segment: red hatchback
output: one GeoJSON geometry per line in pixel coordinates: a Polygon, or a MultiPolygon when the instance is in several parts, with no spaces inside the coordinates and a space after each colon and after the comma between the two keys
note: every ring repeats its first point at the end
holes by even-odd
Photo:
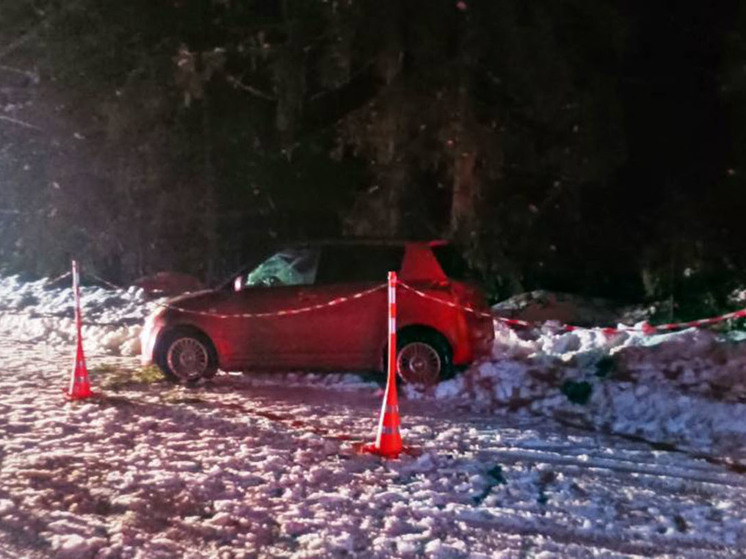
{"type": "Polygon", "coordinates": [[[148,318],[141,334],[143,364],[155,362],[171,381],[191,382],[214,375],[218,369],[230,371],[305,369],[343,371],[381,371],[384,367],[387,335],[386,280],[388,271],[397,271],[401,283],[397,295],[398,372],[403,381],[429,386],[451,376],[455,366],[463,366],[488,353],[495,333],[484,295],[474,286],[462,280],[462,262],[447,243],[347,241],[299,244],[281,249],[250,270],[241,273],[220,289],[195,293],[176,298],[148,318]]]}

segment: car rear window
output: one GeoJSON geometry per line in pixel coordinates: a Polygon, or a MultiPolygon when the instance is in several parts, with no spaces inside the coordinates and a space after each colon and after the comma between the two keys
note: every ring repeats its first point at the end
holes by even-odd
{"type": "Polygon", "coordinates": [[[399,271],[405,249],[401,246],[325,246],[322,250],[317,276],[316,284],[324,284],[358,282],[386,282],[388,271],[399,271]]]}
{"type": "Polygon", "coordinates": [[[465,258],[451,245],[432,246],[432,251],[441,267],[448,278],[459,281],[474,279],[475,275],[469,266],[465,258]]]}

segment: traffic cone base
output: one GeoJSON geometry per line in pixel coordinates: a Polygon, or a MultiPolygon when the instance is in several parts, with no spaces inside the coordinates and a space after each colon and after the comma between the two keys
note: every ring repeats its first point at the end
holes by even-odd
{"type": "Polygon", "coordinates": [[[375,444],[367,444],[362,447],[362,451],[366,453],[375,454],[384,457],[384,458],[395,459],[399,457],[400,452],[385,452],[375,444]]]}
{"type": "Polygon", "coordinates": [[[95,395],[90,386],[90,382],[82,347],[82,344],[79,339],[76,355],[75,365],[72,373],[69,390],[65,393],[68,400],[79,400],[88,398],[95,395]]]}
{"type": "Polygon", "coordinates": [[[401,455],[405,455],[413,457],[418,457],[422,455],[422,450],[420,447],[416,447],[403,445],[399,453],[393,454],[387,454],[383,452],[377,447],[375,443],[364,443],[360,442],[352,445],[352,449],[359,454],[372,454],[380,456],[387,459],[396,459],[401,455]]]}
{"type": "Polygon", "coordinates": [[[364,446],[363,451],[373,453],[388,458],[397,458],[402,451],[402,439],[400,431],[400,420],[396,382],[390,380],[388,383],[382,407],[376,439],[374,444],[364,446]]]}

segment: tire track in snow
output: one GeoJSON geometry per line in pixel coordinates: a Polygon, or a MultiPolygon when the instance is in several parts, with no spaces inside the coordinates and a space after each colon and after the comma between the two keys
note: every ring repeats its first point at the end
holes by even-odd
{"type": "Polygon", "coordinates": [[[453,520],[487,531],[496,529],[504,533],[526,536],[542,536],[564,544],[611,551],[624,554],[631,554],[647,557],[657,556],[664,553],[670,553],[678,557],[712,557],[714,553],[724,553],[732,557],[739,557],[739,552],[703,539],[691,539],[657,538],[648,534],[644,539],[612,537],[606,532],[559,527],[557,524],[535,519],[528,524],[496,517],[485,520],[457,517],[453,520]]]}
{"type": "Polygon", "coordinates": [[[512,450],[496,450],[495,452],[504,461],[513,463],[523,461],[575,467],[578,471],[586,471],[599,470],[617,473],[636,474],[648,476],[716,485],[729,488],[746,489],[746,482],[736,479],[722,479],[729,474],[704,475],[694,472],[690,469],[677,466],[673,468],[657,466],[639,463],[635,466],[622,464],[620,460],[604,458],[589,457],[585,459],[541,452],[532,452],[512,450]]]}

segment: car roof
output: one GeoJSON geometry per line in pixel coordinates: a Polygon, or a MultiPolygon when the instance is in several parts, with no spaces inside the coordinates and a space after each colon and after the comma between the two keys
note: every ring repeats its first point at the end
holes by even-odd
{"type": "Polygon", "coordinates": [[[442,246],[449,244],[447,240],[440,239],[432,240],[403,239],[397,238],[363,237],[348,237],[346,238],[330,238],[307,240],[285,241],[286,242],[279,241],[272,245],[289,246],[383,246],[404,246],[412,244],[425,245],[432,247],[442,246]]]}
{"type": "Polygon", "coordinates": [[[435,248],[452,244],[448,241],[443,239],[419,240],[396,238],[366,237],[347,237],[345,238],[328,238],[297,240],[287,239],[274,239],[268,243],[260,245],[261,249],[255,254],[262,255],[254,258],[238,272],[235,272],[225,280],[217,285],[219,289],[232,285],[234,279],[237,274],[250,269],[261,261],[261,258],[269,256],[274,251],[295,247],[340,246],[360,247],[383,246],[406,248],[408,246],[435,248]]]}

